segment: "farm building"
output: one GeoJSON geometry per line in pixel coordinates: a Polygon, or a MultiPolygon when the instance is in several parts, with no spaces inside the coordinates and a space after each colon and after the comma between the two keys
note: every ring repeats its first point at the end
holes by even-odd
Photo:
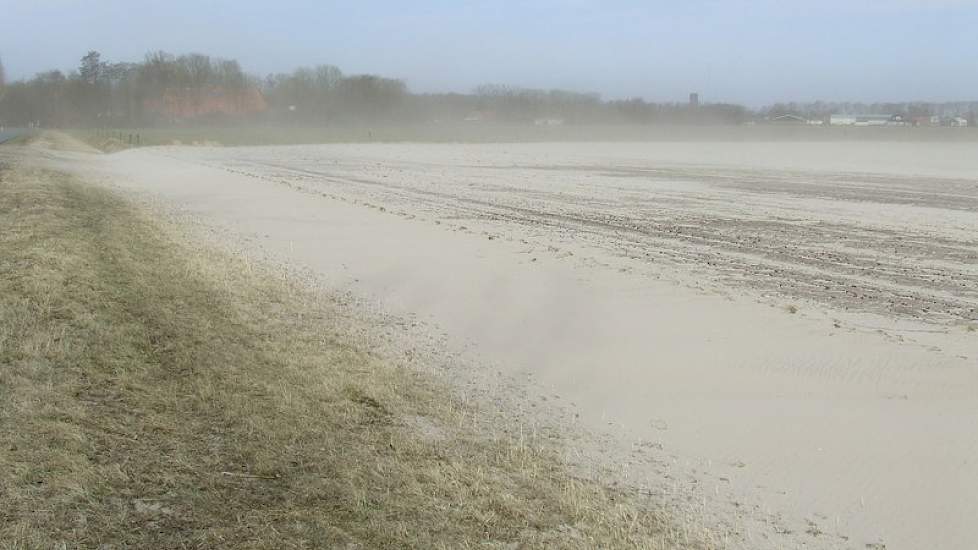
{"type": "Polygon", "coordinates": [[[539,118],[534,120],[534,125],[539,126],[561,126],[565,123],[564,119],[560,118],[539,118]]]}
{"type": "Polygon", "coordinates": [[[940,117],[935,116],[924,115],[926,116],[916,116],[912,117],[911,121],[913,126],[918,127],[938,126],[940,123],[940,117]]]}
{"type": "Polygon", "coordinates": [[[471,123],[482,123],[491,121],[496,119],[495,113],[490,111],[472,111],[464,117],[464,122],[471,123]]]}
{"type": "Polygon", "coordinates": [[[770,119],[770,123],[785,125],[803,125],[818,126],[823,124],[823,121],[819,120],[811,119],[792,114],[782,114],[784,115],[777,116],[770,119]]]}
{"type": "Polygon", "coordinates": [[[770,118],[771,122],[781,124],[792,124],[803,125],[807,124],[807,120],[803,117],[797,115],[789,114],[785,114],[770,118]]]}
{"type": "Polygon", "coordinates": [[[899,126],[906,125],[903,117],[899,115],[892,115],[862,114],[858,115],[840,114],[833,114],[830,118],[830,124],[834,126],[899,126]]]}

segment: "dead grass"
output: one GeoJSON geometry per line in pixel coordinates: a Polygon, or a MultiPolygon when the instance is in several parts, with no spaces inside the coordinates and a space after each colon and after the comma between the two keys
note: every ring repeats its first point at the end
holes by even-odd
{"type": "Polygon", "coordinates": [[[91,137],[93,138],[81,140],[88,145],[104,153],[111,153],[129,149],[133,146],[119,139],[110,137],[106,138],[100,137],[91,137]]]}
{"type": "Polygon", "coordinates": [[[176,244],[153,222],[116,197],[56,173],[18,166],[0,168],[0,548],[457,548],[476,547],[526,548],[674,547],[688,535],[618,491],[570,475],[551,450],[502,425],[487,435],[470,406],[455,399],[452,391],[412,369],[392,366],[327,329],[328,305],[274,278],[251,274],[233,258],[176,244]]]}

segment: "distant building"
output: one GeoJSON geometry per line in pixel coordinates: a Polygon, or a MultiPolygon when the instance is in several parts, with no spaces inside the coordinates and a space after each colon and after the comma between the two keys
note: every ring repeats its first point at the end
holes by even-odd
{"type": "Polygon", "coordinates": [[[906,124],[902,116],[898,115],[889,115],[863,114],[859,115],[839,114],[834,114],[830,116],[830,124],[834,126],[902,126],[906,124]]]}
{"type": "Polygon", "coordinates": [[[782,114],[784,115],[777,116],[770,119],[771,122],[774,123],[786,125],[806,125],[810,122],[805,118],[797,115],[791,114],[782,114]]]}
{"type": "Polygon", "coordinates": [[[534,124],[537,126],[561,126],[565,124],[564,119],[560,118],[539,118],[534,120],[534,124]]]}
{"type": "Polygon", "coordinates": [[[699,107],[699,94],[695,92],[689,94],[689,108],[695,109],[699,107]]]}
{"type": "Polygon", "coordinates": [[[790,114],[784,114],[766,119],[770,123],[780,125],[798,125],[819,126],[823,125],[824,121],[816,119],[809,119],[798,115],[790,114]]]}
{"type": "Polygon", "coordinates": [[[940,123],[940,118],[937,116],[924,115],[926,116],[915,116],[911,117],[911,125],[915,127],[925,127],[938,126],[940,123]]]}
{"type": "Polygon", "coordinates": [[[952,127],[968,127],[968,120],[962,117],[949,117],[944,120],[944,125],[952,127]]]}
{"type": "Polygon", "coordinates": [[[495,113],[491,111],[472,111],[464,117],[464,121],[468,123],[482,123],[490,121],[495,119],[495,113]]]}
{"type": "Polygon", "coordinates": [[[852,117],[848,115],[836,114],[830,115],[830,125],[835,126],[845,126],[854,125],[856,121],[855,117],[852,117]]]}

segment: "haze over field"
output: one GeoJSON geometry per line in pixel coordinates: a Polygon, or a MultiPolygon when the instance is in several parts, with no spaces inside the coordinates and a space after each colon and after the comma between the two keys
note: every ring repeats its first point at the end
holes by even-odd
{"type": "Polygon", "coordinates": [[[978,162],[978,0],[673,1],[597,0],[362,2],[277,1],[0,0],[0,543],[15,548],[642,548],[648,550],[972,550],[978,548],[978,162]]]}

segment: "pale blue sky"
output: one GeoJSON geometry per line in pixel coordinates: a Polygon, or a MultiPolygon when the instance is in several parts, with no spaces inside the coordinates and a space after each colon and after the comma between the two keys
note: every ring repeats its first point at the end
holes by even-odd
{"type": "Polygon", "coordinates": [[[10,77],[19,78],[47,68],[71,69],[87,49],[98,49],[110,60],[136,60],[155,48],[177,53],[193,51],[238,59],[249,73],[289,71],[299,65],[333,63],[348,73],[372,72],[405,79],[414,91],[468,91],[482,82],[600,92],[605,97],[641,96],[653,100],[683,100],[689,91],[698,90],[705,101],[732,101],[755,105],[781,100],[978,100],[978,0],[831,0],[819,1],[731,0],[646,1],[632,0],[363,1],[291,0],[0,0],[0,54],[10,77]]]}

